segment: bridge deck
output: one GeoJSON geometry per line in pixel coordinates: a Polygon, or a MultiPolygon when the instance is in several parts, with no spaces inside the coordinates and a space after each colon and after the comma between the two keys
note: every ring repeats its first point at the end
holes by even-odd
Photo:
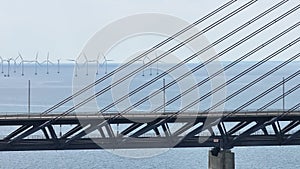
{"type": "Polygon", "coordinates": [[[141,114],[133,113],[124,115],[114,114],[97,115],[95,114],[74,114],[61,117],[52,122],[50,121],[58,115],[54,114],[41,116],[37,114],[25,115],[0,115],[0,127],[18,126],[15,130],[4,135],[0,141],[0,151],[41,150],[76,149],[93,149],[106,148],[110,149],[139,148],[159,148],[182,147],[214,147],[219,146],[223,148],[231,148],[237,146],[258,146],[281,145],[300,145],[300,111],[290,112],[279,119],[275,119],[284,112],[279,111],[249,112],[239,112],[220,121],[221,118],[229,112],[204,114],[202,113],[186,113],[175,115],[171,113],[159,114],[149,114],[145,113],[141,114]],[[69,126],[69,129],[60,132],[58,126],[69,126]]]}
{"type": "MultiPolygon", "coordinates": [[[[100,114],[90,113],[85,113],[71,114],[61,117],[54,122],[58,124],[64,122],[75,123],[79,120],[104,120],[115,119],[109,123],[129,123],[133,121],[150,122],[149,120],[164,119],[169,118],[170,121],[183,122],[193,120],[195,119],[202,120],[209,118],[220,118],[230,113],[231,112],[221,112],[223,113],[218,112],[204,113],[193,112],[183,113],[175,115],[172,112],[164,113],[151,114],[143,112],[136,112],[134,113],[130,113],[122,115],[115,113],[100,114]]],[[[61,114],[49,114],[45,115],[35,114],[23,114],[0,115],[0,125],[17,124],[21,124],[27,121],[46,121],[51,120],[61,114]]],[[[266,111],[262,112],[248,111],[244,111],[246,112],[241,112],[231,115],[223,121],[229,121],[233,122],[235,121],[256,119],[257,120],[267,118],[267,119],[281,115],[284,112],[280,111],[266,111]]],[[[300,118],[300,111],[296,111],[290,112],[281,120],[294,120],[300,118]]]]}

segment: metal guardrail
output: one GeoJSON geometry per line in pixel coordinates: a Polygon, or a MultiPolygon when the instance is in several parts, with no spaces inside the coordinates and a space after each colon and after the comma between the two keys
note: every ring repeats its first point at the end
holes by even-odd
{"type": "MultiPolygon", "coordinates": [[[[186,117],[184,116],[199,117],[207,117],[205,116],[214,117],[221,117],[224,115],[230,114],[232,111],[217,112],[213,112],[205,113],[193,111],[188,111],[181,114],[176,114],[176,112],[159,113],[137,112],[128,113],[123,115],[120,115],[119,118],[126,118],[143,117],[148,118],[146,117],[151,117],[151,118],[155,117],[159,118],[160,117],[170,117],[174,116],[175,113],[177,117],[178,116],[181,116],[186,117]]],[[[275,117],[282,114],[286,112],[280,109],[276,109],[263,111],[257,111],[255,109],[251,110],[247,110],[238,112],[233,115],[236,116],[251,116],[256,117],[267,116],[267,117],[271,116],[275,116],[275,117]]],[[[3,119],[50,119],[58,116],[60,113],[55,114],[41,115],[40,113],[30,114],[31,115],[25,114],[1,114],[0,112],[0,120],[3,119]]],[[[75,113],[65,116],[65,118],[104,118],[111,119],[115,118],[116,115],[119,115],[119,113],[108,113],[100,115],[96,112],[86,112],[84,113],[75,113]]],[[[298,115],[296,116],[300,116],[300,110],[291,112],[288,114],[292,116],[298,115]]]]}

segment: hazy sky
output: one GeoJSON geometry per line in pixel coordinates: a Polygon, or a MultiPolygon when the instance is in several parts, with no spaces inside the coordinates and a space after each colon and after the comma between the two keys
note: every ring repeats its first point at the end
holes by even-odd
{"type": "MultiPolygon", "coordinates": [[[[178,17],[192,23],[209,12],[228,1],[225,0],[212,0],[208,1],[192,0],[149,0],[147,1],[135,0],[53,0],[49,1],[41,0],[0,0],[0,56],[7,58],[11,57],[16,58],[19,52],[27,59],[33,59],[36,52],[40,52],[40,60],[46,59],[46,53],[50,51],[50,59],[54,60],[58,58],[67,59],[76,58],[88,40],[99,30],[110,23],[124,17],[136,14],[145,13],[159,13],[166,14],[178,17]]],[[[227,21],[219,27],[209,32],[205,35],[211,43],[238,26],[279,2],[281,0],[274,0],[270,1],[262,0],[261,0],[237,16],[227,21]]],[[[294,13],[284,20],[260,35],[248,44],[223,58],[223,60],[232,60],[240,55],[243,51],[247,51],[264,41],[279,33],[293,24],[299,21],[299,10],[294,13]]],[[[216,51],[219,52],[224,48],[267,23],[293,7],[300,2],[298,0],[290,0],[289,2],[240,33],[230,39],[225,43],[215,47],[216,51]]],[[[256,60],[261,58],[261,56],[287,43],[300,35],[299,28],[295,30],[281,39],[267,50],[248,60],[256,60]]],[[[236,8],[247,2],[246,0],[241,0],[230,7],[201,25],[197,29],[202,29],[236,8]]],[[[296,46],[286,53],[291,55],[296,53],[300,46],[296,46]]],[[[274,60],[284,60],[287,56],[283,54],[274,60]]],[[[152,44],[148,44],[150,49],[152,44]]],[[[158,40],[162,40],[161,36],[158,40]]]]}

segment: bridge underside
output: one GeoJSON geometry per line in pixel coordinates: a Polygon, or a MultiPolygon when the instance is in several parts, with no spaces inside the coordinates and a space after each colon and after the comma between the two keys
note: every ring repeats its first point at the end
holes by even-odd
{"type": "Polygon", "coordinates": [[[290,145],[300,145],[300,112],[291,112],[285,117],[279,120],[274,120],[281,112],[240,112],[223,121],[219,121],[222,116],[222,113],[199,114],[201,113],[186,113],[178,115],[170,113],[161,115],[155,114],[131,114],[120,116],[118,114],[100,115],[71,115],[65,116],[52,122],[51,121],[55,115],[39,116],[40,115],[22,116],[0,116],[0,127],[9,128],[14,128],[5,134],[1,133],[0,146],[0,151],[50,150],[94,149],[127,149],[150,148],[211,147],[219,147],[225,149],[229,149],[239,146],[267,146],[290,145]]]}
{"type": "MultiPolygon", "coordinates": [[[[8,144],[7,142],[3,141],[0,142],[0,147],[1,151],[23,151],[46,150],[68,150],[91,149],[135,149],[158,148],[175,148],[198,147],[217,147],[220,145],[214,142],[214,139],[220,139],[220,137],[215,137],[211,138],[205,137],[195,137],[193,138],[180,140],[182,141],[174,147],[172,143],[171,145],[165,138],[141,138],[137,140],[132,140],[123,142],[123,139],[100,139],[102,138],[94,139],[85,138],[83,139],[79,139],[69,144],[65,144],[66,140],[62,140],[54,143],[53,140],[45,139],[29,139],[23,140],[13,144],[8,144]],[[204,142],[199,143],[199,140],[207,140],[204,142]]],[[[276,136],[254,136],[245,138],[234,145],[235,147],[242,146],[262,146],[295,145],[300,145],[300,138],[295,139],[291,142],[283,144],[279,142],[276,136]]],[[[176,141],[177,138],[172,141],[176,141]]]]}

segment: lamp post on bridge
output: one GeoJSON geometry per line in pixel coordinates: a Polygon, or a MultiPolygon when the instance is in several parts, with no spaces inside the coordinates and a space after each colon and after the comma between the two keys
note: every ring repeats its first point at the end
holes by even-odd
{"type": "Polygon", "coordinates": [[[28,80],[28,114],[30,117],[30,98],[31,100],[30,95],[30,80],[28,80]]]}
{"type": "Polygon", "coordinates": [[[163,113],[165,113],[166,107],[166,102],[165,89],[165,79],[163,79],[163,106],[164,104],[163,109],[163,113]]]}
{"type": "Polygon", "coordinates": [[[283,97],[282,104],[283,104],[282,107],[284,113],[285,109],[285,78],[283,77],[282,83],[283,85],[282,90],[283,94],[282,92],[283,97]]]}

